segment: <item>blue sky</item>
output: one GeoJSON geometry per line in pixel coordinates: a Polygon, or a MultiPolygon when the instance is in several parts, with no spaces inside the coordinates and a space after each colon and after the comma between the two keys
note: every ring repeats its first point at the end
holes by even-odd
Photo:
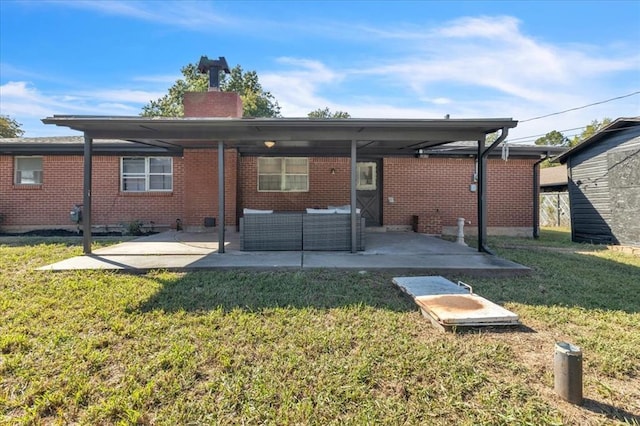
{"type": "MultiPolygon", "coordinates": [[[[318,108],[347,111],[355,118],[443,118],[447,113],[453,118],[511,117],[520,121],[578,107],[640,91],[640,1],[462,1],[194,1],[0,1],[0,113],[18,120],[29,137],[74,134],[68,130],[42,124],[39,119],[55,114],[138,115],[144,104],[163,95],[180,75],[179,68],[204,56],[225,56],[230,65],[257,71],[264,89],[270,91],[278,101],[285,117],[301,117],[318,108]]],[[[570,136],[595,119],[640,115],[640,93],[631,96],[564,114],[523,122],[509,134],[513,142],[532,141],[536,136],[556,129],[570,136]]]]}

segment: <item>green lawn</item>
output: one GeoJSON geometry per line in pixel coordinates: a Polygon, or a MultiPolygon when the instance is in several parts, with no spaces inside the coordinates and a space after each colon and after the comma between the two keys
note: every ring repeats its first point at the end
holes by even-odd
{"type": "Polygon", "coordinates": [[[80,240],[24,239],[0,244],[0,424],[422,424],[640,424],[640,258],[592,246],[569,243],[568,233],[545,230],[539,240],[491,238],[488,243],[499,255],[534,268],[530,277],[492,279],[450,276],[472,284],[476,292],[520,314],[524,326],[516,330],[449,334],[437,332],[419,313],[411,301],[391,284],[391,274],[326,271],[304,272],[212,272],[172,273],[158,271],[144,275],[123,275],[110,272],[37,272],[33,268],[82,253],[80,240]],[[553,391],[553,354],[555,341],[568,341],[583,347],[585,407],[577,407],[559,400],[553,391]]]}

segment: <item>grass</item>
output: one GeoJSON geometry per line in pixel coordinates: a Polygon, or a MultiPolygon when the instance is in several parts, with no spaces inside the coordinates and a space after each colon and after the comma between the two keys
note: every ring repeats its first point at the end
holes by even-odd
{"type": "Polygon", "coordinates": [[[611,424],[640,422],[640,279],[640,258],[596,247],[571,243],[566,232],[545,231],[539,240],[491,238],[489,244],[499,255],[533,267],[531,277],[498,278],[447,277],[472,283],[476,292],[520,314],[524,326],[518,330],[445,334],[437,332],[420,315],[411,301],[391,284],[391,275],[380,273],[348,273],[335,271],[247,273],[242,271],[178,273],[157,271],[143,275],[121,275],[103,271],[51,273],[34,271],[36,267],[81,253],[79,240],[26,239],[0,245],[0,424],[489,424],[611,424]],[[577,407],[559,400],[553,391],[553,349],[560,339],[583,347],[585,406],[577,407]]]}

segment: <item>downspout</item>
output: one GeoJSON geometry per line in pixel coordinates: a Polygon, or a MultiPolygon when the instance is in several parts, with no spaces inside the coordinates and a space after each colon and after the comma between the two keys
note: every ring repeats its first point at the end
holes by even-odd
{"type": "Polygon", "coordinates": [[[486,223],[486,217],[487,213],[485,196],[486,190],[486,163],[489,153],[496,147],[505,140],[508,135],[508,128],[503,127],[500,135],[489,147],[485,149],[485,139],[478,141],[478,175],[479,179],[478,192],[478,251],[494,255],[493,251],[486,245],[487,228],[486,223]]]}
{"type": "Polygon", "coordinates": [[[544,161],[550,157],[549,152],[548,152],[541,159],[534,163],[533,168],[533,228],[532,232],[534,240],[539,238],[539,222],[540,218],[539,205],[540,188],[539,181],[539,165],[544,161]]]}

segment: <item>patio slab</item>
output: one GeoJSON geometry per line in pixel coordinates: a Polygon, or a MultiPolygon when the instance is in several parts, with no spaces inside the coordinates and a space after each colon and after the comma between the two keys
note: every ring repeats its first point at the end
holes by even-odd
{"type": "Polygon", "coordinates": [[[312,253],[304,252],[303,269],[316,268],[356,269],[371,270],[381,270],[399,272],[403,271],[436,274],[460,273],[478,276],[482,275],[486,276],[507,275],[511,276],[529,273],[530,269],[522,265],[486,254],[437,254],[388,254],[382,255],[321,253],[312,253]]]}
{"type": "Polygon", "coordinates": [[[460,273],[475,275],[503,275],[510,276],[530,273],[529,268],[501,258],[478,252],[473,248],[417,233],[409,232],[366,233],[366,250],[358,253],[341,252],[265,251],[252,252],[240,251],[238,234],[232,231],[225,234],[225,254],[218,253],[217,232],[184,232],[168,231],[162,233],[144,237],[112,246],[97,249],[90,255],[74,257],[39,269],[56,271],[67,270],[102,269],[140,273],[155,269],[161,269],[181,271],[207,269],[307,269],[326,268],[352,270],[403,271],[437,274],[460,273]]]}

